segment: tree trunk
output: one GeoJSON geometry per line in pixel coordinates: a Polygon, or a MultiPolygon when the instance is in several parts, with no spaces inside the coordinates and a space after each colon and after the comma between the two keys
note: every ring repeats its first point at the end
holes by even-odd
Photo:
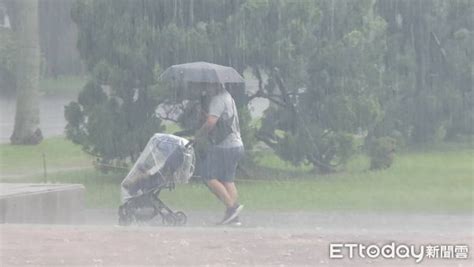
{"type": "Polygon", "coordinates": [[[39,125],[39,94],[38,90],[39,82],[39,71],[40,57],[38,27],[38,0],[21,0],[15,1],[16,29],[16,34],[18,45],[16,65],[17,64],[16,74],[17,78],[17,99],[14,130],[10,139],[12,144],[39,144],[42,140],[42,134],[39,125]]]}

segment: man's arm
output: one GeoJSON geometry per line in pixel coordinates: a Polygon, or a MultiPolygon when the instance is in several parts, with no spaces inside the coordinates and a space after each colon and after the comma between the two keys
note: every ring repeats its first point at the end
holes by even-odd
{"type": "Polygon", "coordinates": [[[206,120],[199,130],[196,133],[195,138],[198,140],[208,136],[209,133],[215,126],[219,118],[213,115],[208,115],[206,120]]]}
{"type": "Polygon", "coordinates": [[[213,96],[209,104],[209,113],[205,114],[206,118],[205,122],[203,124],[200,129],[196,132],[195,138],[199,143],[199,140],[206,140],[209,134],[215,126],[219,118],[222,114],[224,112],[225,106],[224,102],[219,98],[217,96],[213,96]]]}

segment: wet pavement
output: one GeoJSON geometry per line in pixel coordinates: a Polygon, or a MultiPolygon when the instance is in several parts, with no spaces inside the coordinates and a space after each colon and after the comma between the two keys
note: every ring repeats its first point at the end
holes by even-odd
{"type": "MultiPolygon", "coordinates": [[[[243,228],[253,228],[299,229],[322,231],[326,233],[352,233],[356,234],[381,233],[390,233],[395,235],[399,233],[421,233],[433,235],[448,236],[457,235],[464,236],[473,234],[474,216],[468,213],[462,214],[398,213],[339,211],[328,211],[312,212],[300,211],[294,212],[248,211],[244,210],[240,216],[243,228]]],[[[218,212],[196,211],[184,211],[189,219],[185,227],[217,227],[216,222],[220,221],[223,215],[218,212]]],[[[117,211],[113,209],[88,209],[85,215],[85,223],[89,225],[117,225],[117,211]]],[[[163,227],[160,216],[147,225],[163,227]]]]}

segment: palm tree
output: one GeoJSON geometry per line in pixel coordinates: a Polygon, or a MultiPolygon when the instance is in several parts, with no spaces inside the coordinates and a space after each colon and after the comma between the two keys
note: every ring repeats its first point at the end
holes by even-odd
{"type": "Polygon", "coordinates": [[[38,0],[19,0],[14,2],[14,14],[16,17],[14,20],[14,27],[18,46],[17,47],[16,73],[17,79],[17,100],[14,131],[10,139],[12,144],[37,144],[41,142],[43,138],[39,125],[40,121],[39,116],[39,96],[38,92],[39,80],[39,72],[40,56],[38,26],[38,0]]]}

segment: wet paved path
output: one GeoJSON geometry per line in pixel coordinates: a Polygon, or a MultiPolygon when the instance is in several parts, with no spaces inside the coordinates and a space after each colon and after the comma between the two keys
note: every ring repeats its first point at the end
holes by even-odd
{"type": "MultiPolygon", "coordinates": [[[[245,208],[240,217],[244,228],[270,228],[293,229],[302,229],[315,230],[327,232],[336,232],[357,233],[361,234],[366,233],[423,233],[437,235],[449,235],[453,234],[462,235],[472,234],[474,229],[474,218],[473,214],[437,214],[403,213],[347,212],[338,211],[316,212],[280,212],[258,211],[246,211],[245,208]]],[[[185,211],[188,218],[188,222],[187,226],[198,227],[215,227],[215,222],[219,221],[223,214],[215,212],[193,211],[185,211]]],[[[85,214],[86,224],[95,225],[114,225],[117,223],[116,210],[110,209],[88,209],[85,214]]],[[[160,226],[160,219],[156,223],[160,226]]]]}
{"type": "Polygon", "coordinates": [[[189,212],[190,225],[186,227],[154,227],[142,226],[120,227],[113,225],[114,212],[110,210],[88,210],[87,215],[89,224],[76,226],[30,225],[0,225],[0,252],[1,256],[0,263],[4,266],[176,266],[264,266],[450,266],[463,267],[472,266],[472,250],[473,246],[472,215],[438,214],[440,215],[416,214],[321,212],[317,213],[297,212],[243,212],[244,227],[217,227],[204,225],[219,219],[219,213],[189,212]],[[358,244],[383,246],[394,242],[398,245],[414,245],[419,253],[421,245],[464,244],[470,247],[468,259],[430,259],[425,256],[421,263],[416,263],[414,258],[403,259],[361,258],[348,259],[347,251],[344,259],[329,259],[329,244],[342,242],[358,244]]]}

